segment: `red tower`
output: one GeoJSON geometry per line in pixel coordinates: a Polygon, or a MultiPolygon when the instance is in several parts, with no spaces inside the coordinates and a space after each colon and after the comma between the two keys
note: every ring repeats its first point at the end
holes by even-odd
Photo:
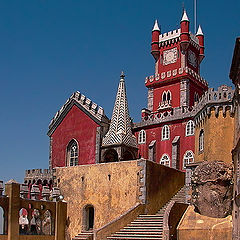
{"type": "Polygon", "coordinates": [[[200,26],[196,35],[192,34],[189,30],[190,23],[186,11],[184,11],[180,24],[180,28],[173,31],[161,34],[156,20],[152,33],[151,53],[155,60],[155,75],[146,78],[145,84],[148,89],[148,108],[142,110],[142,122],[135,124],[134,129],[138,138],[139,148],[139,153],[142,157],[151,159],[176,168],[182,169],[187,158],[194,158],[194,124],[192,120],[193,116],[191,109],[201,96],[208,88],[207,82],[200,76],[200,64],[204,56],[204,37],[200,26]]]}

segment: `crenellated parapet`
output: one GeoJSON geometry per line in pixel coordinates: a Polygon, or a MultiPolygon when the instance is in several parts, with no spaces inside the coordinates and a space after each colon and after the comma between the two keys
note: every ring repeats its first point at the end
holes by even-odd
{"type": "Polygon", "coordinates": [[[234,113],[233,102],[232,100],[234,95],[234,90],[230,87],[226,85],[221,85],[215,92],[214,88],[209,88],[199,100],[195,107],[194,108],[195,113],[196,113],[194,118],[195,120],[195,124],[198,125],[206,117],[211,115],[211,111],[214,110],[215,112],[215,116],[218,116],[220,108],[222,111],[223,115],[225,115],[227,110],[229,110],[231,115],[232,114],[234,113]]]}
{"type": "Polygon", "coordinates": [[[145,84],[147,88],[154,86],[152,85],[157,85],[161,83],[162,82],[171,80],[177,78],[186,76],[186,77],[190,75],[190,77],[192,76],[194,80],[203,85],[207,87],[208,85],[207,81],[203,78],[191,68],[185,67],[186,68],[182,68],[166,71],[168,72],[162,72],[158,74],[150,76],[145,78],[145,84]]]}
{"type": "Polygon", "coordinates": [[[26,170],[25,173],[24,182],[30,183],[37,182],[39,180],[41,180],[41,182],[47,181],[48,184],[53,179],[52,172],[50,169],[32,169],[30,170],[26,170]]]}
{"type": "Polygon", "coordinates": [[[64,112],[69,110],[69,106],[70,108],[74,103],[76,104],[83,110],[93,118],[99,121],[100,122],[104,121],[105,122],[109,121],[104,113],[104,109],[100,106],[84,95],[82,94],[78,91],[76,91],[69,97],[65,103],[61,108],[55,115],[53,119],[51,121],[49,125],[49,129],[51,129],[58,121],[61,116],[64,115],[64,112]]]}

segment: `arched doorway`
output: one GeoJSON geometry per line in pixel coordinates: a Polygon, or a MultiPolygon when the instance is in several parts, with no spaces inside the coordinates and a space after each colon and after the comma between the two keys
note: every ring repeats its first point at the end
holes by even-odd
{"type": "Polygon", "coordinates": [[[94,213],[95,215],[94,207],[92,205],[88,205],[84,208],[83,213],[83,228],[85,231],[89,231],[93,230],[94,226],[94,213]]]}
{"type": "Polygon", "coordinates": [[[123,155],[123,161],[132,160],[134,159],[132,154],[130,153],[132,152],[126,151],[125,151],[123,155]]]}
{"type": "Polygon", "coordinates": [[[118,155],[116,151],[117,150],[111,149],[109,150],[107,150],[104,155],[104,162],[117,162],[118,160],[118,155]]]}

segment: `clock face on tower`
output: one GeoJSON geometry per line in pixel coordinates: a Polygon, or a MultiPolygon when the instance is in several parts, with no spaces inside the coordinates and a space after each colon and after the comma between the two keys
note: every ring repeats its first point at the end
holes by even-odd
{"type": "Polygon", "coordinates": [[[177,60],[177,56],[178,54],[176,46],[175,48],[167,50],[166,49],[163,53],[163,65],[169,65],[167,64],[175,63],[177,60]]]}
{"type": "Polygon", "coordinates": [[[196,68],[197,66],[197,59],[195,53],[190,50],[188,52],[188,60],[191,65],[196,68]]]}

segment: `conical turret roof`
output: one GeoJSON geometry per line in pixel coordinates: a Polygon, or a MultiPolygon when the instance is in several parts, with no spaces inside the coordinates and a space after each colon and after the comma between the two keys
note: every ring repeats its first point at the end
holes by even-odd
{"type": "Polygon", "coordinates": [[[160,31],[159,24],[158,26],[158,22],[159,21],[155,20],[155,23],[153,28],[152,31],[160,31]]]}
{"type": "Polygon", "coordinates": [[[132,134],[131,123],[129,112],[127,99],[126,92],[125,81],[124,77],[125,77],[123,71],[120,77],[120,80],[117,93],[113,111],[110,125],[109,130],[103,139],[102,145],[105,146],[122,144],[133,147],[137,148],[137,144],[136,137],[132,134]]]}

